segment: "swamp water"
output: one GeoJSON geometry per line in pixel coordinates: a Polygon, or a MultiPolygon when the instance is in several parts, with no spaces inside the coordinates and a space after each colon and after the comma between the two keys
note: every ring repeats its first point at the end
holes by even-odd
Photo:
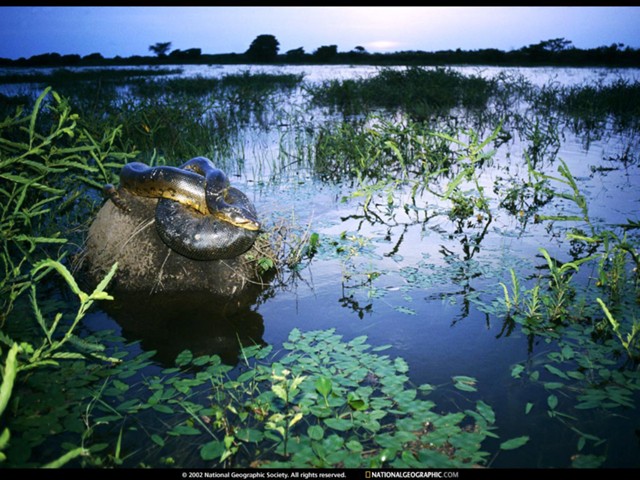
{"type": "MultiPolygon", "coordinates": [[[[511,270],[529,290],[549,269],[540,248],[562,263],[575,261],[566,235],[576,227],[586,232],[589,226],[576,203],[558,195],[537,206],[522,183],[536,184],[525,159],[527,155],[541,173],[563,179],[557,170],[564,160],[588,206],[588,220],[597,228],[611,228],[639,218],[640,178],[637,131],[608,129],[582,135],[548,116],[528,121],[529,136],[509,124],[502,127],[511,137],[498,137],[483,147],[482,152],[496,151],[474,166],[474,174],[460,179],[459,197],[438,195],[400,183],[389,189],[374,189],[365,208],[366,184],[344,173],[319,174],[300,157],[306,127],[315,128],[312,119],[337,118],[334,114],[304,105],[303,95],[292,97],[292,108],[305,123],[296,125],[275,118],[269,131],[248,130],[241,146],[242,160],[225,166],[235,186],[250,195],[263,219],[285,218],[317,234],[314,258],[305,261],[283,281],[229,316],[202,299],[161,312],[146,310],[145,301],[134,300],[119,319],[95,308],[82,325],[89,335],[111,330],[137,345],[127,348],[158,352],[146,367],[129,378],[141,381],[163,373],[185,349],[197,355],[219,355],[241,375],[244,363],[238,343],[270,345],[277,354],[300,333],[332,330],[346,342],[363,340],[381,355],[405,359],[411,384],[428,386],[416,394],[434,402],[437,414],[473,410],[478,404],[491,406],[495,438],[487,437],[481,448],[489,453],[485,464],[492,467],[565,467],[583,464],[610,467],[639,467],[640,452],[637,367],[625,365],[623,357],[600,363],[594,358],[591,372],[577,359],[580,354],[599,356],[583,344],[582,330],[547,335],[508,317],[502,283],[512,292],[511,270]],[[623,389],[615,401],[585,408],[590,388],[618,374],[622,378],[610,387],[623,389]],[[533,131],[554,139],[536,144],[538,158],[531,158],[533,131]],[[526,438],[518,448],[500,448],[502,441],[526,438]],[[579,217],[572,220],[544,220],[544,216],[579,217]],[[470,204],[472,211],[451,213],[470,204]],[[618,367],[632,372],[623,378],[618,367]],[[482,197],[488,202],[478,209],[482,197]]],[[[123,449],[136,449],[130,467],[142,461],[154,467],[170,458],[180,467],[217,465],[199,452],[199,446],[211,439],[197,421],[187,421],[192,430],[169,451],[166,439],[144,435],[152,426],[185,424],[185,412],[172,415],[158,408],[137,419],[134,436],[149,445],[136,447],[124,436],[123,449]]],[[[458,69],[465,74],[524,74],[535,85],[592,81],[606,82],[623,76],[635,79],[638,72],[574,69],[487,69],[458,69]]],[[[318,67],[281,67],[272,70],[283,73],[304,71],[309,82],[375,75],[376,68],[318,67]]],[[[582,298],[579,292],[595,285],[595,267],[584,267],[572,280],[578,292],[569,302],[589,302],[588,308],[598,307],[591,295],[582,298]]],[[[222,75],[250,67],[186,67],[181,75],[222,75]]],[[[569,184],[548,180],[554,191],[572,193],[569,184]]],[[[490,136],[497,123],[482,127],[478,144],[490,136]]],[[[136,393],[122,388],[120,402],[135,399],[136,393]]],[[[282,459],[274,452],[261,452],[262,459],[282,459]]],[[[367,120],[375,132],[377,118],[367,120]]],[[[460,136],[461,143],[469,145],[472,139],[460,136]]],[[[337,425],[333,433],[346,432],[337,425]]]]}

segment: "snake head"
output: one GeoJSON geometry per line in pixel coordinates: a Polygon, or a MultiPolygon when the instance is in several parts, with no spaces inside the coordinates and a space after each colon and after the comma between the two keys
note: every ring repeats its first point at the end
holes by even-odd
{"type": "Polygon", "coordinates": [[[213,213],[215,217],[222,221],[229,223],[239,228],[255,231],[259,230],[261,226],[254,214],[248,210],[239,206],[226,204],[224,208],[220,208],[213,213]]]}

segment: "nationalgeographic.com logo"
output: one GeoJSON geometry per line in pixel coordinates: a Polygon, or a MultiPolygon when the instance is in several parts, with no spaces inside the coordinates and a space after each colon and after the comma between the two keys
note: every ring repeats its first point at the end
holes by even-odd
{"type": "Polygon", "coordinates": [[[409,478],[422,478],[426,479],[430,478],[437,479],[454,479],[459,478],[459,472],[453,471],[414,471],[416,470],[408,471],[371,471],[367,470],[365,473],[365,478],[370,479],[391,479],[400,478],[404,479],[409,478]]]}

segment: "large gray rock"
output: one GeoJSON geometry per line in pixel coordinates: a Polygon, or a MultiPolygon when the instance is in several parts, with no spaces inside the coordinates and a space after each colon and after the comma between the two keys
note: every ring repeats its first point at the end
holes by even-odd
{"type": "Polygon", "coordinates": [[[165,245],[157,234],[154,217],[157,200],[140,197],[119,191],[131,210],[127,212],[119,208],[110,200],[106,202],[98,213],[89,230],[82,262],[83,269],[91,283],[98,283],[110,269],[115,261],[119,264],[117,272],[107,291],[116,293],[120,291],[153,293],[188,292],[206,292],[214,296],[227,299],[238,297],[262,285],[264,280],[257,272],[255,259],[262,257],[269,248],[268,244],[260,237],[249,251],[233,259],[206,261],[191,260],[175,252],[165,245]]]}

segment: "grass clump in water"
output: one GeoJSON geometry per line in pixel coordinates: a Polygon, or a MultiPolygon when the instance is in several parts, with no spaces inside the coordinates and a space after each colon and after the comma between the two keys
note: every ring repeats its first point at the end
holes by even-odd
{"type": "Polygon", "coordinates": [[[316,88],[310,89],[316,104],[333,106],[345,114],[361,114],[373,109],[400,110],[415,119],[429,119],[435,116],[440,116],[455,108],[477,109],[485,107],[495,87],[494,82],[475,76],[465,76],[450,69],[441,68],[431,69],[419,67],[413,67],[405,69],[383,69],[374,77],[359,80],[329,81],[316,88]]]}

